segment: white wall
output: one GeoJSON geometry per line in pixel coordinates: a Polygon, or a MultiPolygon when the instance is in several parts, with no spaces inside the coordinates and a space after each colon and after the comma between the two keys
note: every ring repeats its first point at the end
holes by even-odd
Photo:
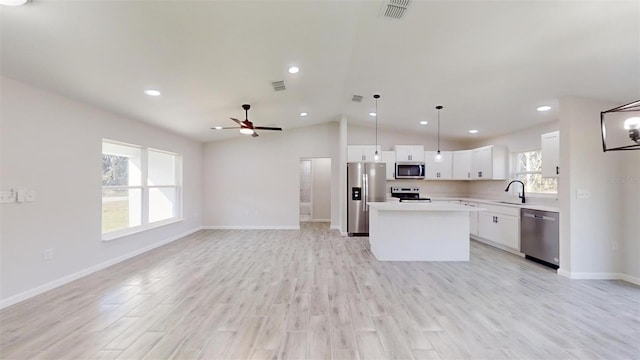
{"type": "Polygon", "coordinates": [[[638,252],[628,255],[624,253],[639,249],[640,236],[633,233],[640,215],[638,211],[638,180],[640,157],[640,152],[636,151],[626,154],[602,151],[600,128],[600,112],[618,106],[619,104],[577,97],[564,97],[560,99],[561,169],[560,185],[563,190],[560,195],[561,215],[561,273],[574,278],[615,278],[620,274],[624,274],[628,280],[640,281],[637,265],[626,264],[631,260],[637,264],[638,252]],[[576,190],[585,190],[589,192],[589,199],[576,199],[576,190]]]}
{"type": "Polygon", "coordinates": [[[312,162],[312,221],[329,221],[331,218],[331,194],[332,162],[330,158],[316,158],[311,160],[312,162]]]}
{"type": "Polygon", "coordinates": [[[338,124],[334,122],[315,126],[286,130],[281,133],[262,132],[260,138],[244,137],[209,143],[204,146],[204,215],[203,222],[205,226],[221,228],[299,228],[299,163],[301,158],[332,158],[332,185],[331,220],[332,226],[339,226],[338,192],[339,176],[338,160],[339,152],[339,137],[338,124]]]}
{"type": "Polygon", "coordinates": [[[1,205],[0,256],[0,305],[5,306],[69,280],[75,276],[135,253],[195,230],[201,226],[201,183],[202,149],[201,144],[136,121],[132,121],[57,95],[5,78],[0,78],[1,82],[1,176],[0,190],[6,191],[12,188],[24,188],[36,190],[36,202],[1,205]],[[101,151],[102,137],[180,153],[184,159],[184,221],[107,242],[101,241],[101,151]],[[42,251],[45,247],[53,249],[55,256],[52,260],[42,262],[42,251]]]}
{"type": "MultiPolygon", "coordinates": [[[[558,120],[496,137],[478,140],[469,143],[467,148],[475,148],[487,145],[506,145],[508,149],[509,154],[519,152],[541,149],[541,136],[542,134],[559,130],[560,124],[558,120]]],[[[505,192],[504,190],[511,179],[502,181],[498,180],[469,181],[469,194],[471,197],[492,199],[508,201],[520,201],[517,196],[517,192],[521,191],[519,184],[516,192],[505,192]]],[[[544,204],[554,206],[560,206],[557,198],[550,197],[540,198],[528,196],[526,202],[536,204],[544,204]]],[[[508,169],[510,174],[512,169],[508,169]]]]}

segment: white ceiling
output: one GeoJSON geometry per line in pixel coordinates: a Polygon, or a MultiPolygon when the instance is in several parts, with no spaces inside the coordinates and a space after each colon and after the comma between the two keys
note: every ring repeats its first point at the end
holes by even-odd
{"type": "Polygon", "coordinates": [[[380,92],[378,125],[385,128],[435,133],[436,104],[443,104],[441,135],[454,139],[469,139],[468,129],[477,128],[483,138],[498,135],[557,119],[558,97],[575,94],[624,104],[640,98],[640,9],[638,1],[413,1],[402,20],[381,17],[384,1],[80,1],[31,1],[25,6],[0,8],[0,50],[2,75],[67,95],[119,114],[158,125],[201,141],[211,141],[237,135],[236,131],[208,130],[215,125],[234,126],[229,117],[243,118],[242,103],[252,104],[248,118],[258,125],[277,125],[285,129],[338,120],[343,113],[354,123],[371,125],[374,119],[367,114],[375,108],[372,93],[380,92]],[[287,91],[273,92],[270,82],[284,79],[287,91]],[[162,96],[154,98],[142,94],[147,87],[161,90],[162,96]],[[544,114],[534,110],[541,105],[551,105],[554,109],[544,114]],[[295,63],[301,69],[297,75],[289,74],[286,69],[295,63]],[[352,94],[364,95],[362,103],[351,102],[352,94]],[[302,111],[310,113],[305,119],[297,116],[302,111]],[[418,125],[419,120],[431,121],[427,126],[418,125]]]}

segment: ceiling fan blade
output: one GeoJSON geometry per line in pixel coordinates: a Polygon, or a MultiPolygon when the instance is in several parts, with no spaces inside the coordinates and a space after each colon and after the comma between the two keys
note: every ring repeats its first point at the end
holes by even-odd
{"type": "Polygon", "coordinates": [[[254,131],[251,136],[254,137],[258,137],[259,135],[254,131]]]}
{"type": "Polygon", "coordinates": [[[214,127],[209,129],[217,130],[232,129],[241,129],[241,127],[226,127],[216,128],[214,127]]]}
{"type": "Polygon", "coordinates": [[[259,126],[255,126],[254,129],[267,130],[282,131],[282,128],[278,127],[271,127],[259,126]]]}
{"type": "Polygon", "coordinates": [[[243,122],[235,118],[229,118],[239,124],[241,126],[243,126],[243,122]]]}

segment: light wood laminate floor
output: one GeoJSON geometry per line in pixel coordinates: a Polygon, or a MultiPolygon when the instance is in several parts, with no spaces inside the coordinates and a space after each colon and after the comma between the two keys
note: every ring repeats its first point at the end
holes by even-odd
{"type": "Polygon", "coordinates": [[[367,238],[344,238],[324,224],[303,223],[300,231],[246,231],[208,230],[199,232],[1,311],[0,358],[68,359],[415,359],[640,359],[640,289],[626,282],[569,280],[537,264],[473,241],[470,262],[377,262],[368,250],[367,238]]]}

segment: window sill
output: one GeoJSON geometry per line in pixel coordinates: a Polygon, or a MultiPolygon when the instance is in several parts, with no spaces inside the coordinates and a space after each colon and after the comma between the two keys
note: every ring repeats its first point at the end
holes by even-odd
{"type": "Polygon", "coordinates": [[[102,241],[110,241],[115,240],[135,234],[143,232],[149,230],[172,224],[177,223],[183,221],[183,218],[172,218],[148,224],[134,227],[111,232],[110,233],[102,234],[102,241]]]}

